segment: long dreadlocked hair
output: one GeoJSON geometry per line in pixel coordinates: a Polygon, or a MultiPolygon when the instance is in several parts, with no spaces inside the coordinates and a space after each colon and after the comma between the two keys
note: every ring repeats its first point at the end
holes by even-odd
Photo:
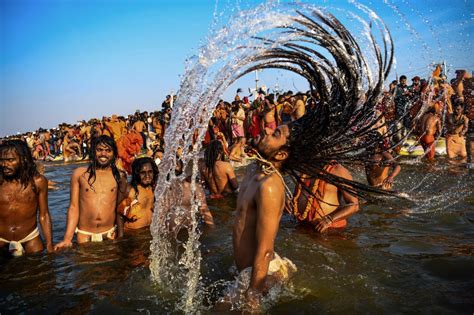
{"type": "Polygon", "coordinates": [[[209,144],[205,151],[204,155],[204,159],[206,167],[209,173],[212,174],[214,171],[214,167],[216,162],[222,158],[222,155],[224,152],[223,146],[220,140],[212,140],[209,144]]]}
{"type": "Polygon", "coordinates": [[[142,157],[134,160],[132,164],[132,172],[131,185],[134,189],[137,194],[138,194],[138,186],[141,182],[140,177],[140,171],[143,165],[150,164],[152,168],[153,172],[152,187],[154,188],[158,179],[159,171],[157,166],[153,159],[149,157],[142,157]]]}
{"type": "MultiPolygon", "coordinates": [[[[30,150],[25,142],[21,140],[5,140],[0,146],[0,156],[10,151],[14,151],[20,158],[20,163],[18,173],[18,178],[23,187],[25,188],[31,183],[34,191],[36,191],[36,187],[34,183],[34,177],[39,176],[39,172],[38,171],[30,150]]],[[[2,179],[4,178],[3,171],[2,167],[0,172],[2,179]]]]}
{"type": "Polygon", "coordinates": [[[113,157],[110,166],[112,170],[113,175],[118,185],[121,178],[121,174],[116,165],[116,160],[118,155],[118,151],[117,146],[113,138],[105,135],[102,135],[94,139],[91,146],[90,157],[90,162],[88,166],[87,171],[89,173],[88,182],[92,190],[93,189],[93,185],[96,179],[96,170],[99,166],[96,160],[96,147],[100,144],[104,144],[112,149],[113,153],[113,157]]]}
{"type": "Polygon", "coordinates": [[[290,136],[288,143],[289,156],[282,169],[297,183],[301,183],[301,173],[313,178],[320,178],[359,197],[370,197],[369,193],[374,192],[385,194],[389,193],[352,180],[347,180],[324,171],[326,164],[333,162],[359,164],[368,158],[368,153],[365,149],[370,143],[370,139],[364,139],[382,117],[376,115],[376,105],[383,90],[383,84],[389,73],[393,59],[393,44],[391,36],[385,24],[377,24],[382,34],[383,52],[370,31],[372,49],[377,61],[377,72],[373,75],[357,41],[336,17],[327,12],[323,15],[320,11],[313,10],[310,17],[300,12],[292,19],[294,23],[281,29],[288,39],[282,42],[260,38],[269,49],[255,57],[252,64],[241,76],[259,69],[272,68],[285,69],[300,75],[308,81],[312,94],[320,95],[320,104],[299,119],[289,124],[290,136]],[[369,81],[368,87],[364,90],[364,80],[369,81]],[[318,49],[327,50],[324,55],[318,49]],[[332,56],[332,61],[326,56],[332,56]]]}

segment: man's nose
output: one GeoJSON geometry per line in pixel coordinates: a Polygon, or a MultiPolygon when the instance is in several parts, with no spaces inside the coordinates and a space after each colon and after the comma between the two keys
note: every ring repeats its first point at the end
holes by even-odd
{"type": "Polygon", "coordinates": [[[273,133],[273,129],[269,128],[265,127],[267,128],[264,128],[264,131],[266,135],[271,135],[273,133]]]}

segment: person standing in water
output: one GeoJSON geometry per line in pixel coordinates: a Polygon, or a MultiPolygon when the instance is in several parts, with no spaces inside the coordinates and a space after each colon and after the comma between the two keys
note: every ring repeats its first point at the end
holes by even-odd
{"type": "Polygon", "coordinates": [[[368,150],[369,159],[365,165],[365,169],[367,180],[370,186],[380,188],[386,190],[392,190],[394,178],[400,173],[401,168],[390,153],[384,150],[384,140],[382,136],[379,132],[375,131],[369,135],[367,152],[368,150]]]}
{"type": "Polygon", "coordinates": [[[44,176],[39,174],[27,144],[19,140],[7,140],[0,145],[0,249],[6,249],[14,256],[39,252],[43,250],[44,246],[39,233],[37,218],[38,217],[42,232],[46,242],[46,248],[49,253],[53,251],[51,220],[48,207],[48,181],[44,176]]]}
{"type": "Polygon", "coordinates": [[[418,132],[421,136],[419,141],[425,151],[425,155],[428,161],[434,161],[435,153],[435,136],[441,132],[441,121],[438,115],[434,106],[429,108],[427,112],[421,117],[418,127],[418,132]]]}
{"type": "Polygon", "coordinates": [[[223,160],[224,154],[224,149],[221,142],[218,140],[213,140],[206,149],[204,155],[204,160],[199,166],[201,177],[205,182],[209,190],[211,199],[219,199],[224,197],[224,195],[231,193],[238,189],[238,183],[235,175],[233,166],[228,162],[223,160]]]}
{"type": "Polygon", "coordinates": [[[126,189],[126,176],[118,170],[115,164],[117,156],[117,147],[114,140],[108,136],[101,136],[95,139],[91,148],[91,163],[86,167],[80,167],[75,170],[71,177],[71,186],[70,203],[68,211],[66,232],[63,240],[55,246],[55,250],[72,246],[72,242],[75,232],[77,235],[77,243],[94,242],[101,242],[105,238],[110,239],[114,239],[116,235],[116,208],[118,203],[126,189]]]}
{"type": "Polygon", "coordinates": [[[154,191],[158,177],[158,167],[151,157],[142,157],[134,160],[132,164],[132,177],[131,181],[127,186],[125,194],[125,199],[121,201],[117,209],[119,215],[118,220],[118,236],[121,237],[123,233],[123,229],[139,229],[150,226],[152,219],[155,198],[154,191]]]}

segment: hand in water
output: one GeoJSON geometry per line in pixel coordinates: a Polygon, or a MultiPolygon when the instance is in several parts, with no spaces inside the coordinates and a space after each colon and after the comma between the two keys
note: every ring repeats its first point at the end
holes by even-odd
{"type": "Polygon", "coordinates": [[[385,189],[389,190],[392,189],[393,183],[393,178],[389,177],[387,177],[382,183],[382,188],[385,189]]]}
{"type": "Polygon", "coordinates": [[[67,248],[72,247],[72,243],[73,242],[64,240],[62,241],[55,246],[54,247],[54,251],[62,250],[63,248],[67,248]]]}
{"type": "Polygon", "coordinates": [[[331,225],[333,222],[330,218],[329,216],[325,216],[323,219],[316,224],[315,229],[318,233],[322,233],[326,231],[331,225]]]}

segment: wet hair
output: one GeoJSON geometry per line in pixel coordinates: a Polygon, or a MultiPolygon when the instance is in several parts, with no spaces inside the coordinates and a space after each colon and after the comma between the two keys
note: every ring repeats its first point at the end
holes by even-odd
{"type": "MultiPolygon", "coordinates": [[[[40,175],[38,171],[30,150],[25,142],[21,140],[5,140],[0,146],[0,156],[10,151],[12,151],[19,155],[20,161],[17,177],[19,181],[22,185],[24,189],[31,183],[35,192],[36,192],[36,187],[34,182],[34,178],[40,175]]],[[[0,174],[2,178],[1,179],[3,182],[3,168],[0,174]]]]}
{"type": "Polygon", "coordinates": [[[222,154],[224,153],[224,149],[222,144],[220,140],[212,140],[206,149],[204,153],[204,161],[207,168],[210,173],[213,173],[214,167],[216,162],[222,158],[222,154]]]}
{"type": "Polygon", "coordinates": [[[137,194],[138,194],[138,187],[141,183],[140,176],[140,171],[143,166],[147,164],[150,164],[152,168],[153,172],[153,177],[151,185],[154,188],[156,184],[158,177],[159,173],[158,168],[156,164],[151,157],[142,157],[142,158],[138,158],[133,161],[132,166],[132,172],[131,185],[134,189],[137,194]]]}
{"type": "Polygon", "coordinates": [[[358,42],[336,17],[329,13],[313,10],[309,16],[299,12],[297,16],[291,18],[294,23],[287,27],[283,27],[278,30],[291,39],[280,42],[265,38],[260,38],[267,47],[264,53],[255,56],[248,68],[240,76],[250,73],[256,70],[274,68],[287,70],[298,74],[308,81],[311,92],[319,94],[321,102],[314,109],[310,109],[299,119],[288,124],[289,136],[284,149],[288,151],[288,157],[282,166],[282,170],[291,176],[293,181],[302,184],[301,175],[305,174],[312,178],[319,178],[359,197],[369,197],[370,193],[393,194],[353,180],[348,180],[325,171],[325,166],[332,163],[362,164],[370,158],[366,149],[367,142],[357,140],[365,137],[381,119],[381,114],[376,114],[376,106],[383,92],[383,85],[389,74],[393,61],[394,48],[392,38],[385,24],[379,20],[372,20],[383,35],[377,42],[371,33],[371,48],[376,60],[369,65],[365,58],[358,42]],[[369,71],[372,64],[377,67],[377,72],[369,71]],[[371,84],[363,84],[370,76],[371,84]],[[324,49],[326,54],[322,53],[320,49],[324,49]],[[383,45],[378,45],[381,40],[383,45]]]}
{"type": "Polygon", "coordinates": [[[118,151],[117,146],[113,138],[105,135],[102,135],[94,139],[91,146],[90,155],[90,162],[88,166],[87,171],[89,173],[88,182],[89,186],[93,189],[93,185],[96,179],[96,170],[99,166],[96,159],[96,147],[101,144],[103,144],[111,148],[113,152],[113,157],[110,163],[110,166],[112,170],[113,175],[118,185],[121,178],[121,174],[116,165],[116,160],[118,155],[118,151]]]}

